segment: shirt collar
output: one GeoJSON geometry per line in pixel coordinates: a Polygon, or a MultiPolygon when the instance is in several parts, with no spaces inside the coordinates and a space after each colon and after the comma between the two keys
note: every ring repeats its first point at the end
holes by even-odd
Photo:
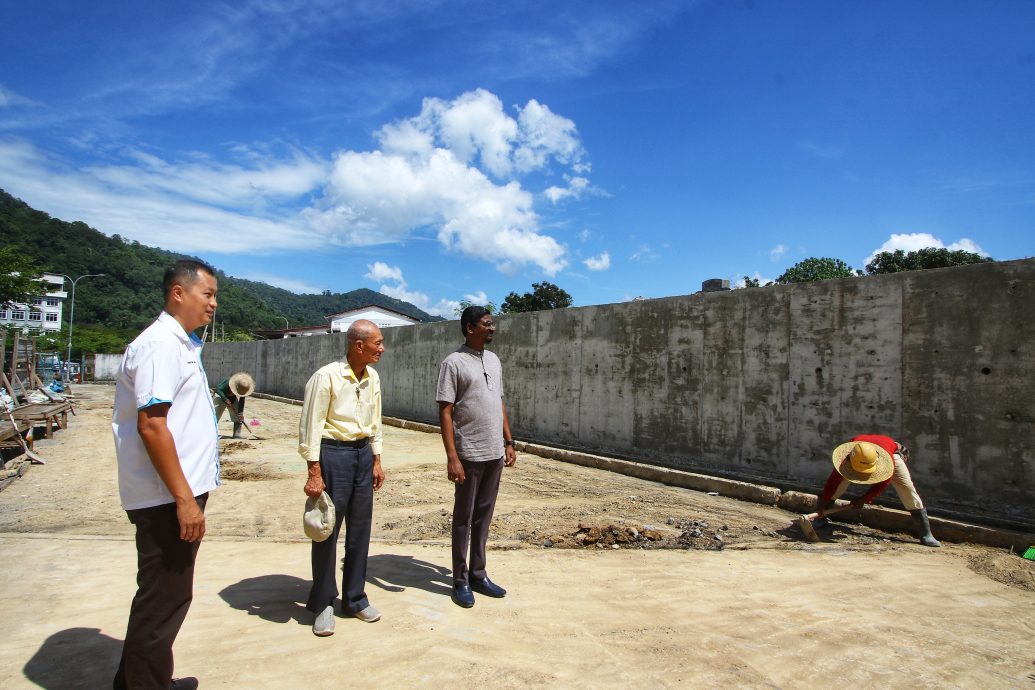
{"type": "Polygon", "coordinates": [[[479,357],[483,357],[484,351],[479,351],[474,349],[470,347],[465,343],[460,346],[460,351],[469,354],[479,357]]]}
{"type": "MultiPolygon", "coordinates": [[[[340,361],[343,376],[359,383],[361,382],[356,376],[347,359],[340,361]]],[[[367,366],[364,370],[364,375],[363,379],[367,379],[370,375],[367,366]]]]}
{"type": "Polygon", "coordinates": [[[180,322],[171,315],[167,311],[163,310],[158,317],[157,321],[167,328],[183,342],[190,342],[197,346],[202,346],[202,341],[193,333],[187,333],[180,322]]]}

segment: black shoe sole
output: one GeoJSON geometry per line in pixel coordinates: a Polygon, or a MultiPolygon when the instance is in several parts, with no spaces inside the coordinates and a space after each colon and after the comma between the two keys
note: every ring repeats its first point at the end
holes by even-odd
{"type": "Polygon", "coordinates": [[[479,594],[493,598],[503,598],[506,596],[506,592],[501,593],[494,593],[488,590],[476,589],[472,585],[472,591],[479,594]]]}

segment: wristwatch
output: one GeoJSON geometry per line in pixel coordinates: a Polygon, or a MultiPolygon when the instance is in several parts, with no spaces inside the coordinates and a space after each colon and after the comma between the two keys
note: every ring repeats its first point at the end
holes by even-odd
{"type": "Polygon", "coordinates": [[[514,447],[515,445],[515,441],[513,440],[504,440],[504,444],[506,448],[506,446],[514,447]]]}

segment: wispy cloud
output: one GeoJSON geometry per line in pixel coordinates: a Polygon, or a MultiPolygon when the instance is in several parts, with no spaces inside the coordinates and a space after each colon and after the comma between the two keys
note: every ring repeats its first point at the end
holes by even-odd
{"type": "Polygon", "coordinates": [[[0,109],[16,107],[31,107],[38,106],[38,103],[11,90],[6,88],[0,83],[0,109]]]}
{"type": "Polygon", "coordinates": [[[846,153],[846,149],[840,146],[824,144],[808,141],[800,141],[796,144],[810,156],[818,158],[838,158],[843,157],[846,153]]]}
{"type": "Polygon", "coordinates": [[[99,161],[81,167],[20,140],[0,140],[0,177],[11,192],[60,217],[85,221],[104,231],[175,250],[190,252],[254,253],[335,245],[356,246],[400,242],[431,230],[445,249],[494,263],[506,274],[531,265],[551,276],[568,264],[565,246],[541,229],[535,206],[536,195],[521,185],[524,174],[584,166],[585,154],[573,123],[534,100],[506,114],[497,95],[478,89],[451,100],[425,99],[419,115],[384,125],[376,134],[381,147],[367,151],[342,150],[330,162],[293,148],[279,153],[240,146],[229,152],[232,162],[214,161],[210,155],[189,154],[172,161],[139,149],[125,148],[114,154],[93,150],[99,161]]]}
{"type": "Polygon", "coordinates": [[[778,244],[778,245],[769,250],[769,256],[771,261],[775,262],[779,260],[785,255],[788,250],[788,247],[782,244],[778,244]]]}
{"type": "Polygon", "coordinates": [[[650,263],[656,261],[660,258],[660,253],[648,244],[640,244],[634,252],[630,255],[629,260],[644,263],[650,263]]]}
{"type": "Polygon", "coordinates": [[[105,232],[176,251],[189,252],[207,251],[236,254],[261,253],[279,249],[299,249],[315,247],[322,242],[298,220],[297,215],[274,203],[287,187],[297,187],[304,178],[314,183],[311,161],[298,161],[295,168],[282,160],[279,165],[246,169],[237,165],[199,169],[194,164],[178,165],[156,159],[132,155],[117,162],[74,169],[69,162],[43,152],[24,142],[0,139],[0,174],[7,191],[60,218],[85,222],[105,232]],[[255,187],[248,186],[249,173],[254,174],[255,187]],[[159,181],[163,170],[166,179],[159,181]]]}
{"type": "Polygon", "coordinates": [[[316,294],[322,292],[325,288],[304,281],[264,272],[259,272],[251,271],[239,277],[249,280],[266,283],[298,294],[316,294]]]}
{"type": "MultiPolygon", "coordinates": [[[[400,267],[389,265],[383,262],[376,262],[368,266],[368,272],[364,277],[376,283],[380,283],[379,292],[388,296],[408,302],[428,313],[446,318],[454,318],[456,309],[460,306],[460,301],[441,298],[436,301],[423,292],[409,289],[400,267]]],[[[489,301],[485,291],[477,291],[463,296],[465,300],[475,304],[485,304],[489,301]]]]}

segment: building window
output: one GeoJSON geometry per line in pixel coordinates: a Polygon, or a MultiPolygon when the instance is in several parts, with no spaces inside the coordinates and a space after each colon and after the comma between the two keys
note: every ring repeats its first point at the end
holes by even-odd
{"type": "Polygon", "coordinates": [[[32,302],[33,307],[34,306],[41,306],[43,301],[42,298],[34,298],[32,302]]]}
{"type": "Polygon", "coordinates": [[[48,322],[57,322],[58,320],[58,315],[54,313],[47,313],[45,316],[45,320],[48,322]]]}
{"type": "Polygon", "coordinates": [[[29,314],[29,321],[42,321],[42,313],[37,311],[31,311],[29,314]]]}
{"type": "Polygon", "coordinates": [[[26,314],[25,310],[13,310],[12,315],[12,320],[25,320],[26,314]]]}
{"type": "Polygon", "coordinates": [[[5,319],[5,320],[9,318],[9,314],[8,310],[4,309],[3,309],[1,310],[0,311],[0,319],[5,319]]]}
{"type": "Polygon", "coordinates": [[[60,301],[59,298],[51,297],[46,298],[46,305],[50,307],[54,307],[58,306],[60,301]]]}

